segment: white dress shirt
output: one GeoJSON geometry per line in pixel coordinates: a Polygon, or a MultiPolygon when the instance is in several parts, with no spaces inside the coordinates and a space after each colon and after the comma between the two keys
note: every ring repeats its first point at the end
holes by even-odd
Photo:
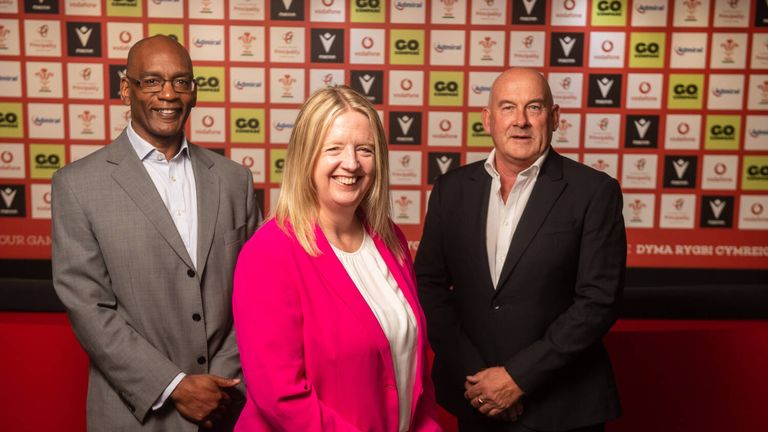
{"type": "Polygon", "coordinates": [[[331,245],[334,251],[377,319],[389,342],[396,380],[399,404],[399,432],[408,432],[415,376],[417,332],[416,319],[408,302],[372,240],[366,232],[360,248],[354,252],[345,252],[331,245]]]}
{"type": "MultiPolygon", "coordinates": [[[[127,127],[127,135],[129,140],[156,188],[174,223],[193,264],[197,267],[197,227],[198,223],[196,189],[194,174],[190,158],[188,144],[185,137],[177,154],[170,160],[166,160],[165,155],[137,134],[129,123],[127,127]]],[[[156,410],[162,406],[179,383],[186,375],[182,372],[175,377],[156,401],[151,409],[156,410]]]]}
{"type": "Polygon", "coordinates": [[[487,212],[486,239],[489,267],[494,287],[496,288],[513,236],[538,177],[542,165],[550,150],[548,150],[542,155],[529,167],[519,173],[505,202],[501,193],[501,179],[495,164],[496,149],[493,149],[485,162],[484,167],[492,180],[487,212]]]}

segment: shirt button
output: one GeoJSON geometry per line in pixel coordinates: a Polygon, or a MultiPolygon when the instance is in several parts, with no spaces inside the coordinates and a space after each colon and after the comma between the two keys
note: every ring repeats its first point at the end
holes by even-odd
{"type": "Polygon", "coordinates": [[[202,356],[201,356],[197,358],[197,363],[201,365],[202,365],[206,363],[206,358],[202,356]]]}
{"type": "Polygon", "coordinates": [[[199,313],[195,313],[192,315],[192,319],[197,322],[201,320],[201,315],[199,313]]]}
{"type": "Polygon", "coordinates": [[[187,271],[187,275],[191,278],[195,277],[195,271],[191,269],[188,269],[187,271]]]}
{"type": "Polygon", "coordinates": [[[496,305],[494,306],[493,307],[494,310],[499,310],[500,308],[500,306],[498,305],[496,305]]]}

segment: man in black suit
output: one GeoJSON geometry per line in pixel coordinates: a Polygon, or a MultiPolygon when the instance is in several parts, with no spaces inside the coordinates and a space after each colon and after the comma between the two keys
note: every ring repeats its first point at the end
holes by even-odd
{"type": "Polygon", "coordinates": [[[501,74],[493,84],[488,105],[482,113],[484,127],[491,134],[495,147],[487,159],[442,175],[432,190],[422,238],[415,264],[420,297],[428,322],[429,337],[435,354],[433,374],[439,403],[458,417],[460,431],[604,431],[605,421],[618,417],[621,411],[612,369],[602,339],[616,319],[616,309],[623,287],[626,258],[626,243],[620,186],[612,177],[559,155],[549,145],[559,119],[559,107],[554,103],[548,83],[536,70],[513,68],[501,74]]]}

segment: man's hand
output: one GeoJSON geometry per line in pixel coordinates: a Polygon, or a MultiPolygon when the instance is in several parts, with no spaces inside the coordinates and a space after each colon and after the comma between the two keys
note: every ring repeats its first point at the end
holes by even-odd
{"type": "Polygon", "coordinates": [[[466,378],[465,385],[465,398],[483,414],[494,417],[500,416],[503,412],[507,418],[515,418],[522,413],[522,406],[519,402],[524,393],[503,367],[491,367],[466,378]],[[505,412],[511,408],[510,412],[505,412]]]}
{"type": "Polygon", "coordinates": [[[175,404],[176,408],[182,416],[204,428],[211,428],[220,419],[231,399],[227,390],[240,383],[240,379],[229,379],[213,375],[200,374],[185,376],[170,395],[175,404]]]}

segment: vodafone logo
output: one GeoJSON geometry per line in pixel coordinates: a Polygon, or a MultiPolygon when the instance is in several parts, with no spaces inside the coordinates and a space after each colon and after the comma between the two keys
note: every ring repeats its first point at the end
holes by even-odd
{"type": "Polygon", "coordinates": [[[14,161],[14,157],[12,153],[8,151],[3,151],[0,155],[0,160],[4,163],[9,164],[14,161]]]}
{"type": "Polygon", "coordinates": [[[444,119],[440,121],[438,127],[444,132],[445,132],[449,131],[452,127],[452,125],[450,121],[446,119],[444,119]]]}
{"type": "Polygon", "coordinates": [[[646,81],[644,81],[639,84],[638,88],[640,92],[640,93],[645,94],[649,93],[652,89],[652,87],[650,83],[646,81]]]}
{"type": "Polygon", "coordinates": [[[244,156],[241,161],[242,165],[247,168],[251,168],[255,165],[255,161],[253,157],[249,156],[244,156]]]}
{"type": "Polygon", "coordinates": [[[361,44],[364,49],[369,49],[373,47],[374,45],[374,40],[370,37],[367,36],[362,39],[361,44]]]}
{"type": "Polygon", "coordinates": [[[759,203],[754,203],[750,208],[751,211],[753,215],[758,216],[762,214],[764,210],[764,207],[759,203]]]}
{"type": "Polygon", "coordinates": [[[722,175],[726,173],[727,169],[726,165],[722,163],[718,163],[714,166],[714,170],[715,174],[720,175],[722,175]]]}
{"type": "Polygon", "coordinates": [[[573,10],[576,6],[576,4],[575,0],[565,0],[563,3],[563,5],[564,9],[569,11],[573,10]]]}
{"type": "Polygon", "coordinates": [[[50,205],[51,203],[51,192],[45,192],[42,197],[43,201],[45,204],[50,205]]]}
{"type": "Polygon", "coordinates": [[[122,43],[127,44],[131,42],[132,38],[132,36],[130,32],[126,31],[122,31],[119,35],[119,39],[122,43]]]}
{"type": "Polygon", "coordinates": [[[213,117],[209,115],[206,115],[202,118],[202,122],[203,126],[209,128],[213,126],[215,122],[213,117]]]}
{"type": "Polygon", "coordinates": [[[322,4],[327,7],[330,7],[334,4],[334,0],[322,0],[322,4]]]}
{"type": "Polygon", "coordinates": [[[601,47],[602,51],[608,53],[612,51],[614,47],[613,43],[610,40],[606,40],[602,42],[601,47]]]}
{"type": "Polygon", "coordinates": [[[677,132],[682,135],[686,135],[690,130],[690,126],[687,123],[683,122],[677,125],[677,132]]]}
{"type": "Polygon", "coordinates": [[[406,78],[406,79],[401,80],[400,86],[402,90],[406,91],[410,90],[413,86],[413,82],[409,79],[406,78]]]}

